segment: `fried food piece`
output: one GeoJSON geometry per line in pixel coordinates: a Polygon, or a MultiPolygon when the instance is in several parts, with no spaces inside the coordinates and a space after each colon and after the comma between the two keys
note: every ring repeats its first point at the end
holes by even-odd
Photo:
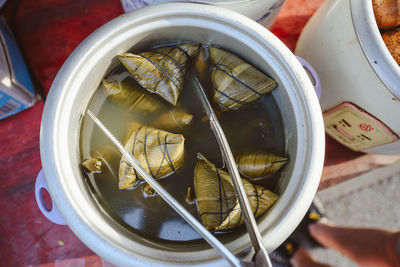
{"type": "Polygon", "coordinates": [[[372,0],[374,13],[378,28],[382,30],[394,28],[400,26],[400,0],[372,0]]]}
{"type": "Polygon", "coordinates": [[[398,28],[393,30],[387,31],[381,35],[389,51],[399,66],[400,66],[400,28],[398,28]]]}

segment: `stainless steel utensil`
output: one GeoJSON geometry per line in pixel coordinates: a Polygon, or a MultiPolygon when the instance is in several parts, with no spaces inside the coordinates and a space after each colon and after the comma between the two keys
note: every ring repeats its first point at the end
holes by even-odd
{"type": "Polygon", "coordinates": [[[222,128],[214,111],[209,101],[201,83],[198,77],[198,73],[204,72],[204,68],[206,65],[202,57],[202,53],[199,53],[195,61],[195,68],[191,67],[191,70],[195,72],[194,77],[197,81],[196,91],[201,101],[203,107],[209,119],[210,125],[218,142],[222,155],[224,161],[226,165],[234,186],[235,192],[238,198],[242,214],[243,214],[246,227],[255,251],[254,259],[255,259],[256,266],[272,266],[267,252],[263,243],[262,237],[258,229],[257,223],[253,214],[235,161],[230,147],[222,128]]]}
{"type": "Polygon", "coordinates": [[[132,166],[139,174],[172,208],[204,238],[213,248],[233,266],[243,266],[248,264],[242,264],[239,259],[234,256],[219,240],[215,237],[195,218],[177,201],[173,197],[152,177],[147,173],[133,155],[124,148],[123,146],[116,138],[92,112],[88,108],[87,113],[88,115],[93,121],[104,133],[109,139],[127,159],[132,166]]]}
{"type": "MultiPolygon", "coordinates": [[[[196,91],[199,97],[205,112],[208,116],[211,128],[214,133],[219,145],[223,159],[233,182],[234,188],[243,214],[246,227],[255,251],[254,260],[256,266],[264,266],[271,267],[272,265],[265,247],[254,216],[252,211],[238,170],[231,149],[221,126],[198,77],[198,72],[202,72],[205,65],[200,52],[195,61],[195,67],[191,66],[189,72],[191,71],[196,82],[196,91]]],[[[123,146],[98,118],[88,109],[87,114],[94,122],[106,135],[118,149],[128,160],[131,165],[158,194],[188,223],[223,257],[233,266],[242,266],[241,262],[217,239],[202,225],[152,177],[147,173],[133,155],[126,150],[123,146]]]]}

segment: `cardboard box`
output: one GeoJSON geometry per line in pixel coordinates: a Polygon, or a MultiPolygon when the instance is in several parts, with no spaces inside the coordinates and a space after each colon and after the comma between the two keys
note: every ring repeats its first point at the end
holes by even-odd
{"type": "Polygon", "coordinates": [[[34,90],[30,75],[20,51],[11,31],[4,18],[0,16],[0,119],[2,119],[17,113],[34,105],[38,97],[34,90]]]}

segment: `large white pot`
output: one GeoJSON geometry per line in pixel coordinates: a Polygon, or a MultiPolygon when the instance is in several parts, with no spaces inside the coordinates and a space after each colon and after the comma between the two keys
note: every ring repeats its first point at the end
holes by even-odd
{"type": "MultiPolygon", "coordinates": [[[[51,197],[69,227],[89,248],[108,261],[119,266],[175,266],[180,265],[203,266],[223,266],[228,265],[215,251],[205,244],[189,245],[169,245],[152,242],[129,230],[109,216],[96,201],[83,178],[79,166],[81,161],[79,147],[81,123],[88,104],[92,96],[116,55],[139,45],[142,46],[156,41],[168,39],[184,39],[219,45],[235,52],[273,77],[280,85],[272,93],[279,106],[284,125],[285,138],[290,161],[276,189],[281,196],[276,205],[265,215],[258,220],[258,225],[268,250],[273,250],[288,237],[298,224],[307,210],[318,187],[323,164],[324,152],[324,140],[323,123],[318,101],[311,82],[301,64],[285,45],[265,28],[250,19],[235,12],[211,6],[196,4],[170,4],[147,7],[121,16],[103,26],[90,36],[72,53],[55,78],[46,102],[42,118],[41,133],[41,156],[43,168],[51,197]]],[[[226,241],[225,245],[235,254],[247,255],[251,244],[247,234],[243,233],[232,240],[226,241]]]]}
{"type": "Polygon", "coordinates": [[[286,0],[121,0],[122,6],[125,12],[129,12],[142,7],[161,3],[174,2],[185,2],[202,3],[221,7],[235,11],[248,17],[256,21],[264,26],[268,28],[271,26],[286,0]]]}
{"type": "Polygon", "coordinates": [[[400,134],[400,121],[397,116],[400,112],[400,68],[390,54],[382,39],[375,21],[371,0],[334,0],[325,2],[310,20],[304,29],[298,41],[295,53],[310,62],[316,70],[321,80],[322,88],[321,106],[324,113],[325,127],[328,134],[343,144],[355,150],[371,153],[394,154],[400,154],[400,142],[397,138],[400,134]]]}

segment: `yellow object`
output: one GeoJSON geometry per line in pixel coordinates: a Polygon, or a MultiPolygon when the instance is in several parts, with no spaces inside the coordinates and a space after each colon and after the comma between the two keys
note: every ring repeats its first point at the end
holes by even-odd
{"type": "Polygon", "coordinates": [[[309,215],[309,219],[314,220],[319,220],[320,219],[320,215],[319,214],[315,212],[311,212],[309,215]]]}
{"type": "Polygon", "coordinates": [[[293,254],[294,251],[292,243],[287,243],[286,245],[286,249],[289,254],[293,254]]]}

